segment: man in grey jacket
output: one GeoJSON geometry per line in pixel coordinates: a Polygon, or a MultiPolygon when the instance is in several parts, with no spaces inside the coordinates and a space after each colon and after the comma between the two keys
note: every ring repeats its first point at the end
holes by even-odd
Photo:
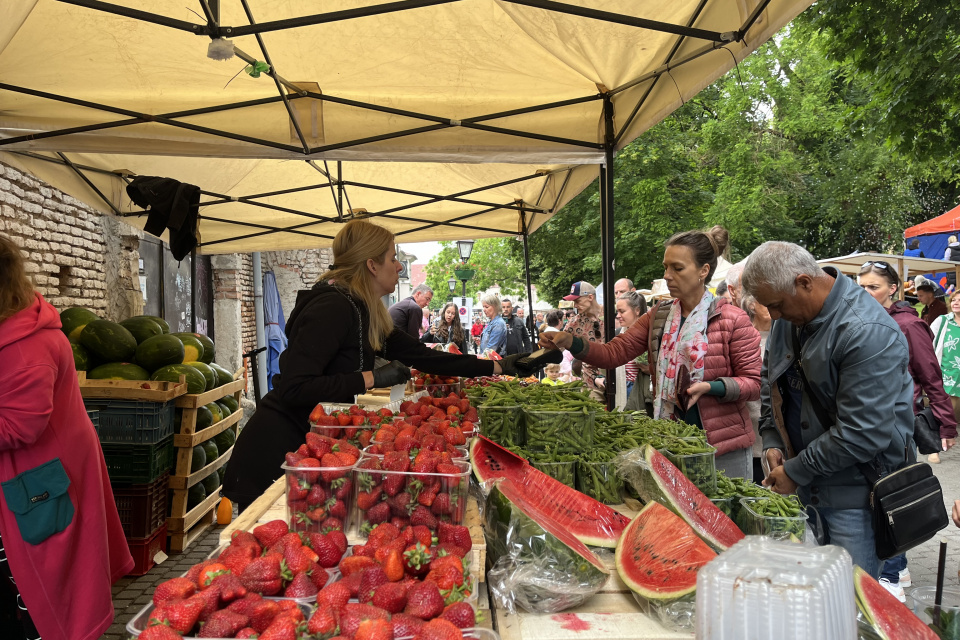
{"type": "Polygon", "coordinates": [[[782,494],[798,493],[804,504],[816,508],[823,524],[825,542],[845,547],[856,563],[876,578],[879,574],[869,503],[870,485],[856,466],[862,463],[874,466],[885,475],[915,460],[913,441],[912,379],[908,371],[908,348],[904,335],[886,311],[851,279],[831,268],[821,269],[814,257],[801,247],[787,242],[766,242],[751,253],[741,277],[741,287],[769,310],[773,322],[766,347],[762,377],[760,431],[768,472],[763,484],[782,494]]]}

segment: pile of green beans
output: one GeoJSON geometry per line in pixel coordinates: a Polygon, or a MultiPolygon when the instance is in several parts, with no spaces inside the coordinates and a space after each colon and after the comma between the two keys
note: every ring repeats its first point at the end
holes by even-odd
{"type": "Polygon", "coordinates": [[[480,421],[480,433],[490,439],[504,446],[524,445],[526,441],[524,426],[524,415],[522,409],[519,405],[481,405],[478,410],[480,421]]]}
{"type": "Polygon", "coordinates": [[[805,532],[805,519],[803,515],[803,508],[796,496],[784,496],[775,493],[774,496],[753,499],[749,502],[747,507],[741,509],[741,528],[746,534],[761,535],[770,535],[780,538],[795,537],[802,542],[805,532]]]}
{"type": "Polygon", "coordinates": [[[552,453],[531,453],[529,461],[535,468],[543,472],[569,487],[576,488],[576,469],[578,461],[577,456],[571,455],[556,455],[552,453]]]}
{"type": "Polygon", "coordinates": [[[715,449],[709,445],[705,447],[696,443],[688,443],[682,440],[678,440],[679,444],[675,444],[665,449],[662,453],[698,488],[707,495],[716,492],[717,488],[715,457],[715,449]]]}
{"type": "Polygon", "coordinates": [[[617,455],[612,452],[603,450],[592,450],[581,455],[577,467],[577,490],[605,504],[618,504],[623,502],[622,493],[622,481],[617,474],[613,459],[617,455]]]}
{"type": "Polygon", "coordinates": [[[527,448],[533,450],[543,450],[550,448],[566,453],[579,453],[594,446],[594,424],[596,411],[584,402],[564,402],[525,408],[525,429],[527,436],[527,448]]]}

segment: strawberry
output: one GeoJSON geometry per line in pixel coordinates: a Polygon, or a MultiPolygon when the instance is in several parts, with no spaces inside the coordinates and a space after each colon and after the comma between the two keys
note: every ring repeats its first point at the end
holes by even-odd
{"type": "Polygon", "coordinates": [[[474,609],[470,604],[463,602],[456,602],[446,607],[440,617],[445,620],[449,621],[461,629],[471,628],[475,626],[476,622],[474,609]]]}
{"type": "Polygon", "coordinates": [[[311,581],[318,590],[323,588],[329,581],[330,575],[327,570],[316,563],[311,563],[308,573],[311,581]]]}
{"type": "Polygon", "coordinates": [[[464,577],[462,572],[451,566],[447,566],[446,568],[437,570],[431,569],[424,580],[433,582],[437,585],[446,602],[455,602],[463,599],[463,591],[464,577]]]}
{"type": "Polygon", "coordinates": [[[311,484],[300,474],[291,472],[287,474],[287,498],[288,502],[302,501],[307,497],[311,484]]]}
{"type": "Polygon", "coordinates": [[[362,603],[368,603],[372,600],[373,594],[377,587],[389,582],[388,578],[384,571],[378,564],[364,569],[361,573],[361,579],[358,591],[358,600],[362,603]]]}
{"type": "Polygon", "coordinates": [[[359,544],[353,546],[353,556],[359,556],[376,557],[376,550],[372,546],[365,544],[359,544]]]}
{"type": "Polygon", "coordinates": [[[345,440],[341,439],[336,442],[333,446],[333,451],[348,454],[353,457],[355,462],[361,455],[361,451],[356,447],[345,440]]]}
{"type": "Polygon", "coordinates": [[[375,527],[368,537],[367,544],[376,549],[396,538],[400,532],[395,526],[389,523],[381,523],[375,527]]]}
{"type": "Polygon", "coordinates": [[[299,461],[306,457],[296,452],[287,452],[285,455],[285,462],[286,466],[296,467],[299,461]]]}
{"type": "Polygon", "coordinates": [[[268,628],[259,636],[259,640],[297,640],[298,636],[297,629],[297,621],[287,616],[277,616],[268,628]]]}
{"type": "Polygon", "coordinates": [[[329,453],[324,455],[320,461],[323,470],[320,474],[326,483],[331,483],[336,479],[344,477],[349,470],[344,468],[344,466],[338,457],[333,453],[329,453]]]}
{"type": "Polygon", "coordinates": [[[409,470],[410,464],[409,456],[403,451],[393,451],[385,454],[383,459],[382,464],[384,470],[405,472],[409,470]]]}
{"type": "Polygon", "coordinates": [[[348,542],[346,537],[342,530],[342,525],[341,528],[327,532],[326,534],[337,546],[340,550],[341,554],[346,552],[348,542]]]}
{"type": "Polygon", "coordinates": [[[454,511],[455,501],[456,497],[448,493],[438,493],[431,506],[431,513],[438,515],[451,515],[454,511]]]}
{"type": "Polygon", "coordinates": [[[260,554],[262,548],[256,537],[251,532],[240,530],[236,530],[231,536],[229,548],[242,548],[253,547],[257,549],[257,555],[260,554]]]}
{"type": "Polygon", "coordinates": [[[295,453],[296,453],[304,458],[309,457],[312,455],[309,449],[305,443],[299,446],[295,453]]]}
{"type": "Polygon", "coordinates": [[[300,469],[307,469],[318,468],[322,466],[322,461],[311,457],[301,459],[297,466],[297,470],[289,473],[293,474],[296,477],[300,478],[311,485],[315,484],[321,476],[321,472],[317,471],[300,471],[300,469]]]}
{"type": "Polygon", "coordinates": [[[308,506],[313,507],[324,504],[328,497],[322,485],[318,483],[310,487],[304,498],[308,506]]]}
{"type": "Polygon", "coordinates": [[[404,528],[410,525],[409,519],[408,517],[394,516],[390,518],[390,522],[399,528],[404,528]]]}
{"type": "Polygon", "coordinates": [[[381,502],[366,511],[366,520],[372,524],[377,524],[389,521],[391,513],[390,505],[385,502],[381,502]]]}
{"type": "Polygon", "coordinates": [[[390,505],[390,511],[393,516],[402,517],[408,517],[416,504],[410,493],[406,492],[402,492],[395,496],[388,499],[386,503],[390,505]]]}
{"type": "Polygon", "coordinates": [[[382,563],[383,570],[391,582],[396,582],[402,579],[405,574],[405,567],[402,556],[402,552],[397,549],[392,549],[382,563]]]}
{"type": "Polygon", "coordinates": [[[394,628],[394,637],[396,638],[416,636],[425,623],[421,619],[401,613],[391,616],[391,622],[394,628]]]}
{"type": "Polygon", "coordinates": [[[343,412],[339,412],[335,414],[335,415],[340,426],[346,426],[350,425],[351,421],[351,416],[347,413],[343,412]]]}
{"type": "Polygon", "coordinates": [[[267,548],[267,552],[274,552],[281,555],[285,554],[288,548],[299,549],[303,544],[299,533],[290,531],[274,543],[267,548]]]}
{"type": "Polygon", "coordinates": [[[360,556],[349,556],[344,558],[340,561],[339,566],[342,575],[346,577],[364,570],[365,568],[377,565],[377,563],[372,557],[360,556]]]}
{"type": "Polygon", "coordinates": [[[405,570],[409,574],[417,576],[424,575],[428,572],[433,556],[428,547],[418,543],[407,547],[403,554],[405,570]]]}
{"type": "Polygon", "coordinates": [[[343,552],[336,543],[330,534],[310,533],[308,539],[312,548],[318,557],[317,564],[324,568],[331,568],[337,566],[343,556],[343,552]]]}
{"type": "MultiPolygon", "coordinates": [[[[339,500],[346,500],[353,492],[353,481],[348,477],[344,477],[336,480],[331,484],[331,489],[333,489],[335,497],[339,500]]],[[[355,460],[351,461],[348,466],[353,464],[355,460]]],[[[337,454],[338,456],[343,454],[337,454]]]]}
{"type": "Polygon", "coordinates": [[[150,626],[139,634],[138,638],[144,640],[182,640],[182,636],[167,625],[161,624],[150,626]]]}
{"type": "Polygon", "coordinates": [[[440,491],[440,484],[432,482],[422,487],[417,496],[417,503],[425,507],[432,507],[432,505],[440,491]]]}
{"type": "Polygon", "coordinates": [[[280,614],[280,607],[277,602],[263,599],[251,606],[247,614],[249,618],[249,625],[259,633],[263,633],[272,623],[275,618],[280,614]]]}
{"type": "Polygon", "coordinates": [[[349,575],[344,577],[342,581],[349,590],[350,590],[351,598],[357,598],[359,591],[359,585],[361,578],[361,571],[357,571],[349,575]]]}
{"type": "Polygon", "coordinates": [[[168,603],[186,599],[193,595],[197,589],[197,584],[192,580],[182,577],[178,577],[165,581],[156,587],[153,597],[153,602],[155,606],[162,606],[168,603]]]}
{"type": "Polygon", "coordinates": [[[306,571],[309,567],[311,560],[300,551],[301,547],[288,546],[284,552],[284,560],[291,573],[295,575],[306,571]]]}
{"type": "Polygon", "coordinates": [[[280,555],[272,554],[252,561],[244,570],[240,578],[242,583],[248,590],[269,596],[279,593],[283,585],[285,565],[280,555]]]}
{"type": "Polygon", "coordinates": [[[461,558],[455,555],[444,553],[438,553],[431,563],[431,571],[437,570],[441,570],[452,567],[462,575],[464,572],[464,566],[461,558]]]}
{"type": "Polygon", "coordinates": [[[202,626],[197,636],[201,638],[232,638],[243,628],[247,626],[248,622],[248,617],[244,615],[225,609],[214,612],[202,626]]]}
{"type": "Polygon", "coordinates": [[[350,588],[342,581],[338,581],[330,584],[321,589],[317,596],[317,603],[322,606],[327,605],[334,611],[338,611],[348,602],[351,597],[350,588]]]}
{"type": "Polygon", "coordinates": [[[437,473],[451,475],[457,475],[461,473],[461,469],[452,464],[438,463],[436,470],[437,473]]]}
{"type": "MultiPolygon", "coordinates": [[[[344,526],[343,524],[343,520],[335,517],[328,517],[320,523],[320,531],[328,534],[333,531],[343,531],[344,526]]],[[[346,544],[343,545],[344,551],[346,548],[346,544]]]]}
{"type": "Polygon", "coordinates": [[[440,615],[444,609],[444,601],[436,584],[432,582],[421,582],[412,585],[407,591],[407,604],[403,613],[426,620],[430,620],[440,615]]]}
{"type": "Polygon", "coordinates": [[[327,512],[330,516],[344,521],[347,517],[346,501],[342,500],[339,500],[335,498],[331,498],[325,505],[327,512]]]}
{"type": "Polygon", "coordinates": [[[365,620],[360,623],[354,636],[354,640],[393,640],[393,626],[388,620],[382,619],[376,619],[374,620],[365,620]]]}
{"type": "Polygon", "coordinates": [[[249,617],[255,605],[263,601],[263,597],[255,593],[248,593],[247,595],[230,603],[226,608],[232,611],[246,615],[249,617]]]}
{"type": "Polygon", "coordinates": [[[242,639],[256,638],[260,635],[251,627],[245,627],[236,634],[235,638],[242,639]]]}
{"type": "Polygon", "coordinates": [[[377,587],[373,593],[372,604],[385,610],[392,614],[401,613],[405,608],[407,601],[407,587],[396,582],[388,582],[377,587]]]}
{"type": "Polygon", "coordinates": [[[198,594],[185,600],[166,606],[164,610],[166,621],[172,629],[180,633],[185,635],[189,633],[196,624],[203,609],[206,603],[204,597],[198,594]]]}
{"type": "Polygon", "coordinates": [[[306,434],[305,441],[312,457],[319,460],[324,454],[329,453],[332,449],[332,445],[320,435],[311,432],[306,434]]]}
{"type": "Polygon", "coordinates": [[[217,588],[219,592],[219,598],[224,603],[228,603],[243,597],[247,595],[247,590],[242,583],[237,575],[228,572],[217,576],[212,581],[211,586],[217,588]]]}
{"type": "Polygon", "coordinates": [[[253,533],[259,543],[263,547],[268,547],[274,543],[289,532],[289,528],[285,520],[274,520],[254,528],[253,533]]]}
{"type": "Polygon", "coordinates": [[[350,637],[355,635],[361,623],[365,620],[374,620],[378,619],[386,621],[389,620],[389,614],[385,611],[371,605],[364,604],[348,603],[342,609],[340,615],[340,631],[341,635],[350,637]]]}
{"type": "Polygon", "coordinates": [[[351,426],[358,427],[363,425],[366,421],[366,416],[362,415],[353,415],[351,418],[351,426]]]}
{"type": "Polygon", "coordinates": [[[382,485],[378,485],[370,491],[358,491],[356,502],[358,508],[364,511],[368,510],[380,502],[383,491],[382,485]]]}
{"type": "Polygon", "coordinates": [[[194,597],[197,597],[203,601],[203,606],[198,617],[198,622],[204,622],[216,611],[221,607],[221,596],[219,586],[211,586],[197,592],[194,597]]]}
{"type": "Polygon", "coordinates": [[[467,552],[463,549],[449,542],[440,542],[436,547],[437,552],[443,552],[449,555],[453,555],[463,559],[466,556],[467,552]]]}
{"type": "Polygon", "coordinates": [[[472,549],[472,540],[468,527],[461,525],[456,525],[445,523],[439,523],[438,538],[441,543],[448,542],[464,550],[464,555],[472,549]]]}
{"type": "Polygon", "coordinates": [[[419,504],[410,515],[410,521],[412,525],[423,525],[432,530],[437,528],[438,524],[438,520],[431,512],[428,507],[421,504],[419,504]]]}
{"type": "Polygon", "coordinates": [[[314,596],[318,593],[318,589],[306,572],[307,571],[303,571],[296,574],[293,579],[283,592],[283,597],[292,598],[306,598],[314,596]]]}
{"type": "Polygon", "coordinates": [[[319,638],[323,638],[332,636],[336,634],[338,627],[336,616],[334,609],[329,606],[320,605],[313,613],[307,623],[307,633],[319,638]]]}
{"type": "Polygon", "coordinates": [[[424,545],[428,549],[432,546],[434,541],[432,532],[429,528],[423,525],[413,525],[411,529],[414,539],[412,542],[418,542],[424,545]]]}
{"type": "Polygon", "coordinates": [[[463,635],[460,629],[450,621],[441,618],[428,621],[416,636],[417,640],[463,640],[463,635]]]}
{"type": "Polygon", "coordinates": [[[306,618],[299,604],[293,600],[288,599],[284,600],[278,600],[278,604],[280,608],[280,612],[278,615],[292,618],[295,622],[306,622],[306,618]]]}

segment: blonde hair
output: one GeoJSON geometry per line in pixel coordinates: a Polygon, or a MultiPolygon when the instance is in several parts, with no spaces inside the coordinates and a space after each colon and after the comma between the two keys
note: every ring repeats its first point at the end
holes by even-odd
{"type": "Polygon", "coordinates": [[[0,323],[30,306],[34,299],[34,290],[33,285],[25,272],[23,256],[20,249],[13,241],[4,235],[0,235],[0,323]]]}
{"type": "Polygon", "coordinates": [[[560,366],[559,364],[551,363],[552,364],[547,364],[544,368],[545,373],[555,372],[559,372],[560,370],[560,366]]]}
{"type": "Polygon", "coordinates": [[[382,266],[386,252],[394,247],[394,235],[387,229],[363,220],[353,220],[345,225],[336,236],[333,243],[334,263],[318,280],[322,282],[331,281],[362,301],[365,305],[369,313],[368,339],[374,350],[379,351],[384,347],[387,336],[394,330],[393,322],[380,296],[374,289],[372,275],[367,267],[367,260],[371,259],[382,266]]]}

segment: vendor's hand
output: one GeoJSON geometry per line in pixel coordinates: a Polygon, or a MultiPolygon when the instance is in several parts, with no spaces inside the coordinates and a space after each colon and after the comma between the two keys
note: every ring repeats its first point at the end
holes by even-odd
{"type": "Polygon", "coordinates": [[[784,455],[782,449],[773,448],[764,450],[761,460],[761,464],[765,476],[769,474],[771,470],[782,465],[784,460],[784,455]]]}
{"type": "Polygon", "coordinates": [[[952,519],[954,523],[958,527],[960,527],[960,500],[955,500],[952,510],[952,519]]]}
{"type": "Polygon", "coordinates": [[[374,387],[380,388],[393,386],[404,383],[411,378],[411,372],[409,368],[398,360],[394,360],[388,364],[380,367],[373,371],[374,387]]]}
{"type": "Polygon", "coordinates": [[[942,451],[947,451],[955,445],[955,438],[941,438],[942,446],[942,451]]]}
{"type": "Polygon", "coordinates": [[[782,464],[771,469],[770,473],[765,477],[762,484],[777,493],[784,495],[790,495],[796,493],[798,486],[785,472],[785,468],[782,464]]]}
{"type": "Polygon", "coordinates": [[[561,332],[550,332],[541,334],[540,338],[538,343],[540,347],[555,349],[568,349],[572,344],[573,337],[570,333],[559,331],[561,332]]]}
{"type": "Polygon", "coordinates": [[[516,377],[527,377],[533,373],[532,368],[528,367],[517,367],[517,361],[530,355],[530,353],[521,353],[507,356],[500,360],[498,363],[503,374],[516,377]]]}
{"type": "Polygon", "coordinates": [[[688,387],[687,392],[689,399],[687,405],[684,409],[688,410],[696,404],[700,397],[701,397],[710,390],[710,384],[707,382],[697,382],[688,387]]]}

